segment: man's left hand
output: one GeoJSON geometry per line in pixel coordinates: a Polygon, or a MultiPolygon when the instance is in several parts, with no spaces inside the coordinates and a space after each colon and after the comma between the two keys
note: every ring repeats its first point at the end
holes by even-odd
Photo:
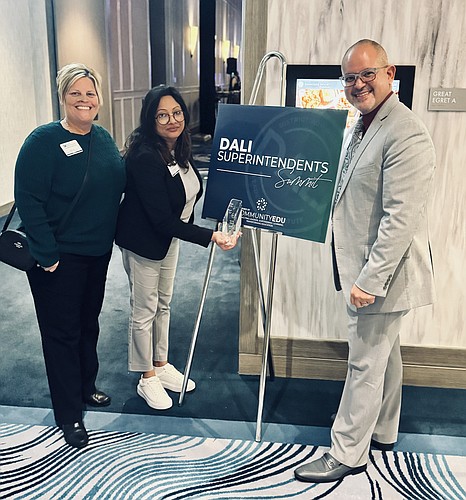
{"type": "Polygon", "coordinates": [[[351,304],[358,308],[362,308],[374,303],[375,299],[375,296],[367,293],[362,290],[355,285],[353,285],[350,294],[350,300],[351,304]]]}

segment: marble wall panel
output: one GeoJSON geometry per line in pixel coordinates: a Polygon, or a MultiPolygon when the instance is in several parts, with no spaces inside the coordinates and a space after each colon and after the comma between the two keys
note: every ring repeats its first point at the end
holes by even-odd
{"type": "MultiPolygon", "coordinates": [[[[267,51],[278,50],[284,54],[289,64],[339,64],[345,49],[360,38],[371,38],[380,42],[387,50],[390,60],[395,64],[415,64],[417,69],[412,109],[426,124],[433,138],[437,152],[438,164],[429,208],[431,236],[438,296],[437,304],[411,311],[402,334],[402,343],[429,346],[466,347],[466,224],[466,177],[463,172],[466,161],[466,112],[433,112],[427,110],[428,92],[430,87],[453,87],[466,88],[466,66],[463,61],[466,50],[466,11],[463,0],[374,0],[362,3],[354,0],[268,0],[267,51]]],[[[333,290],[329,246],[280,237],[273,311],[273,335],[296,338],[328,338],[337,339],[345,337],[345,317],[342,297],[333,290]]],[[[272,68],[267,73],[267,103],[278,103],[279,71],[272,68]]],[[[262,255],[267,254],[267,244],[262,247],[262,255]]],[[[262,265],[265,271],[268,262],[266,257],[262,265]]]]}
{"type": "Polygon", "coordinates": [[[14,168],[18,152],[26,136],[39,124],[52,120],[52,97],[47,39],[45,2],[32,0],[3,0],[0,21],[0,31],[2,39],[0,46],[0,59],[2,63],[2,84],[3,108],[0,117],[0,132],[2,139],[0,143],[0,215],[6,211],[2,207],[13,200],[14,168]]]}

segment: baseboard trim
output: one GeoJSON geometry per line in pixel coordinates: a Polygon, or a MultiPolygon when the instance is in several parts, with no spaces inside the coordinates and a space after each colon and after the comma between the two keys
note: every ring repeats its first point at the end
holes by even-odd
{"type": "MultiPolygon", "coordinates": [[[[292,341],[284,339],[273,339],[271,348],[276,376],[280,377],[331,380],[344,380],[346,375],[347,359],[347,343],[343,341],[330,341],[308,340],[292,341]]],[[[403,381],[404,385],[466,389],[466,349],[416,346],[401,346],[404,370],[403,381]]],[[[262,355],[261,350],[257,353],[239,353],[239,373],[243,375],[258,375],[261,370],[262,355]]]]}

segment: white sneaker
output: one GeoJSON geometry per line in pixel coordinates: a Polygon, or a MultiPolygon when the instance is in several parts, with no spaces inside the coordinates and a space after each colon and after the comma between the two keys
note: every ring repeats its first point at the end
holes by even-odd
{"type": "MultiPolygon", "coordinates": [[[[172,365],[168,363],[162,367],[156,367],[155,370],[163,388],[176,392],[181,393],[184,375],[180,372],[172,365]]],[[[188,379],[187,387],[185,392],[189,392],[195,389],[195,382],[190,379],[188,379]]]]}
{"type": "Polygon", "coordinates": [[[159,410],[169,409],[173,404],[172,400],[163,387],[160,380],[157,375],[145,379],[142,374],[137,387],[137,392],[147,403],[150,407],[159,410]]]}

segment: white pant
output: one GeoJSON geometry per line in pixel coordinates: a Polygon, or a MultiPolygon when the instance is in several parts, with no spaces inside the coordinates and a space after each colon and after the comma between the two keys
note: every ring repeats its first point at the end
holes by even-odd
{"type": "Polygon", "coordinates": [[[168,361],[170,311],[170,304],[172,297],[179,250],[179,239],[173,239],[165,259],[158,261],[144,258],[132,252],[122,248],[122,254],[123,264],[129,280],[131,313],[130,313],[128,337],[128,367],[130,371],[146,372],[152,370],[156,361],[168,361]]]}
{"type": "Polygon", "coordinates": [[[336,460],[352,468],[367,463],[371,437],[382,443],[393,443],[397,440],[401,403],[402,375],[402,363],[399,338],[401,321],[406,312],[401,312],[382,314],[357,314],[348,309],[348,340],[349,346],[348,369],[343,393],[331,433],[332,444],[330,453],[336,460]]]}

